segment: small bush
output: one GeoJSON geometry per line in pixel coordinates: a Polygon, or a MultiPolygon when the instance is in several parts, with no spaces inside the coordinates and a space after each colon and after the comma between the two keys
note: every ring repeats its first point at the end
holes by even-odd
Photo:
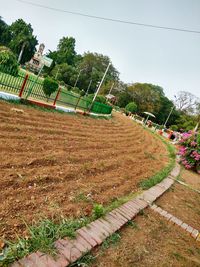
{"type": "Polygon", "coordinates": [[[46,96],[48,97],[52,96],[50,95],[55,92],[58,88],[58,83],[52,78],[48,77],[44,79],[43,86],[43,90],[46,96]]]}
{"type": "Polygon", "coordinates": [[[172,131],[178,131],[178,126],[176,125],[171,125],[170,128],[172,131]]]}
{"type": "Polygon", "coordinates": [[[136,103],[132,102],[130,102],[130,103],[126,105],[125,110],[127,112],[135,113],[137,111],[137,107],[136,103]]]}
{"type": "Polygon", "coordinates": [[[101,217],[105,214],[105,210],[103,206],[100,204],[95,204],[92,211],[94,219],[97,219],[101,217]]]}

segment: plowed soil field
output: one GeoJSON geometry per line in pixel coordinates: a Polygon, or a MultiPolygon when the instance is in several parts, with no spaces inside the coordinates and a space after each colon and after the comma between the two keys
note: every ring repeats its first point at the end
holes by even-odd
{"type": "Polygon", "coordinates": [[[0,235],[7,239],[15,238],[16,233],[22,235],[25,230],[24,220],[29,223],[42,217],[48,217],[58,219],[62,216],[69,217],[73,216],[90,215],[92,208],[92,203],[97,202],[105,205],[117,198],[138,190],[138,182],[156,173],[166,165],[168,160],[166,148],[161,142],[123,115],[115,113],[111,120],[95,119],[78,115],[61,114],[53,112],[46,112],[22,105],[16,105],[0,101],[0,235]],[[12,109],[22,109],[21,112],[12,109]]]}

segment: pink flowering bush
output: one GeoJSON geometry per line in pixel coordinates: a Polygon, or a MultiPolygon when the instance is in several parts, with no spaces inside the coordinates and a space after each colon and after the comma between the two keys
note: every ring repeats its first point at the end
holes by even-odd
{"type": "Polygon", "coordinates": [[[183,133],[182,136],[181,140],[179,142],[179,148],[178,155],[180,155],[180,161],[185,168],[187,169],[191,169],[197,171],[200,175],[200,134],[190,131],[189,132],[183,133]]]}

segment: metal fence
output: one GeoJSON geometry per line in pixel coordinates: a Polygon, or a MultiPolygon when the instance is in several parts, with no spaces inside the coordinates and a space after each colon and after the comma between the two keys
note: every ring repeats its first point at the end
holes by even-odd
{"type": "Polygon", "coordinates": [[[38,100],[49,104],[58,105],[66,107],[70,107],[81,110],[86,111],[90,111],[95,113],[104,114],[110,114],[112,111],[112,107],[108,105],[101,103],[95,101],[92,104],[92,100],[85,96],[81,97],[81,96],[71,91],[69,91],[65,88],[61,87],[49,97],[44,94],[43,87],[43,79],[41,78],[37,79],[36,75],[31,74],[27,74],[24,70],[20,70],[17,72],[10,68],[4,69],[0,65],[0,91],[3,91],[15,94],[25,99],[28,95],[28,99],[38,100]],[[33,89],[29,92],[31,87],[33,89]]]}

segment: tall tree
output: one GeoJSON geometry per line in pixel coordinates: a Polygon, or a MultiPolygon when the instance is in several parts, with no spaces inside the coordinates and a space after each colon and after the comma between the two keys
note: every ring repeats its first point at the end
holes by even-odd
{"type": "Polygon", "coordinates": [[[198,98],[196,96],[189,92],[184,91],[180,91],[175,97],[175,104],[178,110],[182,111],[186,113],[191,114],[195,113],[198,103],[198,98]]]}
{"type": "Polygon", "coordinates": [[[62,37],[64,38],[60,39],[57,49],[56,58],[56,63],[59,64],[66,63],[69,65],[74,65],[75,61],[76,54],[75,47],[76,40],[72,37],[62,37]]]}
{"type": "Polygon", "coordinates": [[[9,46],[14,53],[19,57],[20,53],[21,55],[20,63],[24,63],[30,60],[31,58],[34,54],[36,50],[36,46],[38,43],[36,36],[33,35],[33,30],[31,24],[27,24],[23,19],[19,19],[14,22],[14,24],[13,22],[9,28],[11,33],[12,38],[9,44],[9,46]]]}
{"type": "Polygon", "coordinates": [[[11,34],[9,28],[9,27],[3,20],[1,16],[0,17],[0,45],[8,46],[9,43],[11,39],[11,34]]]}
{"type": "MultiPolygon", "coordinates": [[[[80,78],[77,86],[86,91],[88,87],[89,82],[92,81],[91,88],[91,92],[94,92],[98,83],[99,82],[100,82],[108,65],[110,61],[109,57],[106,56],[101,54],[88,52],[84,54],[82,59],[78,65],[78,70],[82,72],[81,73],[80,78]]],[[[106,84],[111,81],[115,81],[115,82],[119,80],[119,73],[111,63],[111,65],[104,80],[104,84],[106,84]]]]}

